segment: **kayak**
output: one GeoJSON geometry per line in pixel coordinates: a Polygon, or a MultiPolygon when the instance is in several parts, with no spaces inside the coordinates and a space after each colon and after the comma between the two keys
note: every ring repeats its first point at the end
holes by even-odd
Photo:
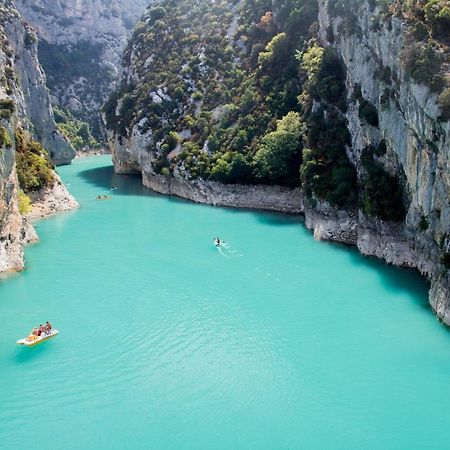
{"type": "Polygon", "coordinates": [[[50,334],[43,333],[41,336],[37,336],[32,334],[25,338],[21,339],[16,342],[19,345],[23,345],[29,347],[31,347],[41,343],[54,337],[59,333],[57,329],[52,329],[50,333],[50,334]]]}

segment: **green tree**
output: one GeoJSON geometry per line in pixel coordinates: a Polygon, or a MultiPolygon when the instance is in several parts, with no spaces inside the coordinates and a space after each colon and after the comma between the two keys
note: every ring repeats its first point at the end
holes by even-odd
{"type": "Polygon", "coordinates": [[[258,60],[259,70],[263,73],[270,73],[279,71],[282,67],[285,62],[289,48],[288,37],[286,33],[279,33],[268,43],[264,51],[259,54],[258,60]]]}
{"type": "Polygon", "coordinates": [[[299,185],[299,169],[301,161],[301,143],[300,138],[302,126],[299,114],[295,112],[291,112],[277,122],[277,130],[265,135],[254,157],[255,173],[256,178],[263,181],[266,180],[273,183],[277,183],[285,185],[299,185]]]}

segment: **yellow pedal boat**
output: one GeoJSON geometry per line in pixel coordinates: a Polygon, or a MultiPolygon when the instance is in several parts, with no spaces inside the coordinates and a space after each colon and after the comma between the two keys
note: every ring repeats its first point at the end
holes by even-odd
{"type": "Polygon", "coordinates": [[[41,336],[38,336],[31,334],[27,337],[16,341],[17,344],[25,346],[30,347],[37,345],[58,335],[59,331],[56,329],[52,329],[50,333],[48,334],[44,333],[43,332],[41,336]]]}

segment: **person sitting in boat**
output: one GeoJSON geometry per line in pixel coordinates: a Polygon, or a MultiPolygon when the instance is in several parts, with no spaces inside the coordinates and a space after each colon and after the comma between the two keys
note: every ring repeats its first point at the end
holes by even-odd
{"type": "Polygon", "coordinates": [[[38,336],[41,336],[45,331],[45,329],[43,325],[41,323],[38,330],[38,336]]]}
{"type": "Polygon", "coordinates": [[[49,335],[51,333],[52,327],[51,323],[50,323],[47,321],[44,327],[44,330],[47,335],[49,335]]]}
{"type": "Polygon", "coordinates": [[[34,327],[31,333],[31,335],[38,336],[39,334],[39,332],[37,327],[34,327]]]}

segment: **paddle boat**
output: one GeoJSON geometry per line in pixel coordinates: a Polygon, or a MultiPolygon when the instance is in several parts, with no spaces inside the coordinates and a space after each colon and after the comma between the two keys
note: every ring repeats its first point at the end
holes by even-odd
{"type": "Polygon", "coordinates": [[[39,336],[31,333],[30,335],[25,338],[18,340],[17,339],[17,344],[25,346],[30,347],[37,345],[58,335],[59,331],[56,329],[52,329],[48,334],[44,332],[39,336]]]}

